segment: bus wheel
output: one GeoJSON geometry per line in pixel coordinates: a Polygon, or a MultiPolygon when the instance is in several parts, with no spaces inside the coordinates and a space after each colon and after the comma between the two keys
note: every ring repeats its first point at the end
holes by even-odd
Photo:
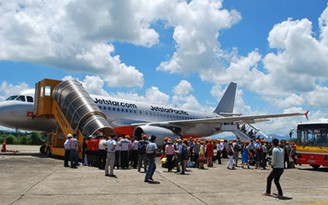
{"type": "Polygon", "coordinates": [[[46,152],[47,157],[51,157],[51,151],[49,147],[47,147],[46,152]]]}
{"type": "Polygon", "coordinates": [[[318,170],[320,166],[321,165],[310,165],[314,168],[312,169],[318,170]]]}

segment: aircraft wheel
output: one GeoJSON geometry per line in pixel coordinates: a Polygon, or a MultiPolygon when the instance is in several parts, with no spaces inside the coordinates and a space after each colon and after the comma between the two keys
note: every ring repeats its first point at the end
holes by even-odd
{"type": "Polygon", "coordinates": [[[310,165],[314,168],[312,169],[318,170],[320,166],[321,165],[310,165]]]}

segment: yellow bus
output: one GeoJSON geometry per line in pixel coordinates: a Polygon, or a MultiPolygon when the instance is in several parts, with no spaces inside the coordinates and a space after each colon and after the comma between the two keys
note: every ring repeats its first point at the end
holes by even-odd
{"type": "Polygon", "coordinates": [[[328,119],[323,119],[313,122],[307,122],[298,124],[297,129],[297,138],[296,145],[297,143],[296,154],[296,160],[297,164],[308,164],[317,170],[321,166],[328,166],[328,119]]]}

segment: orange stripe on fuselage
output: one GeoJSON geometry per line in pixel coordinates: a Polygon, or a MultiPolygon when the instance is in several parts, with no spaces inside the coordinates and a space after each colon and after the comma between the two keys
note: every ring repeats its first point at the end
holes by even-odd
{"type": "Polygon", "coordinates": [[[132,126],[121,126],[123,127],[118,127],[114,128],[115,132],[117,136],[124,135],[122,134],[133,136],[133,131],[134,131],[132,126]]]}

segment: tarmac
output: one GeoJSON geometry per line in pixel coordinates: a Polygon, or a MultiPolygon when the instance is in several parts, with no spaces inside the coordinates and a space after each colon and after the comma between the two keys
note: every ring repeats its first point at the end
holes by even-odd
{"type": "MultiPolygon", "coordinates": [[[[120,170],[114,170],[117,178],[108,177],[104,176],[104,171],[95,167],[81,166],[77,169],[65,168],[61,159],[47,158],[39,154],[39,146],[13,146],[7,145],[7,149],[18,150],[18,153],[0,153],[0,204],[28,204],[125,204],[168,204],[172,205],[177,204],[181,205],[186,204],[250,204],[254,205],[259,204],[328,204],[328,168],[321,168],[317,172],[307,165],[297,166],[293,169],[286,169],[280,180],[284,193],[284,199],[262,195],[265,189],[267,177],[271,170],[253,169],[243,169],[239,167],[235,170],[228,170],[226,166],[227,160],[223,159],[223,165],[215,163],[213,168],[207,168],[203,170],[195,168],[190,168],[186,175],[169,172],[160,166],[160,160],[156,158],[157,168],[153,178],[160,184],[150,184],[144,182],[144,173],[139,173],[136,169],[120,170]]],[[[276,187],[272,182],[272,191],[276,193],[276,187]]]]}

